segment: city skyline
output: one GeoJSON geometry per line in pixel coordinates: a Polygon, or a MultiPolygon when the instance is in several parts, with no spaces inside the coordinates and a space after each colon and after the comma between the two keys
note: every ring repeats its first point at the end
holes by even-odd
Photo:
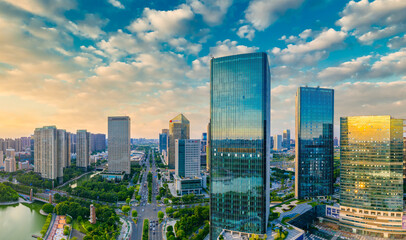
{"type": "Polygon", "coordinates": [[[3,138],[29,136],[37,126],[55,125],[73,133],[78,129],[106,133],[107,126],[104,120],[107,116],[120,115],[130,116],[133,120],[132,136],[157,139],[157,129],[167,128],[167,119],[178,113],[184,113],[192,123],[191,138],[199,138],[206,127],[209,119],[209,56],[219,57],[232,54],[264,51],[269,54],[272,74],[272,135],[286,129],[291,129],[294,135],[294,91],[300,86],[319,86],[336,89],[335,135],[338,136],[338,121],[341,116],[392,114],[405,118],[405,114],[401,110],[405,103],[406,87],[405,75],[406,41],[404,27],[406,2],[392,0],[357,1],[305,1],[301,0],[277,1],[254,0],[240,1],[227,0],[220,3],[208,0],[164,1],[99,1],[95,4],[71,0],[60,2],[36,0],[28,2],[6,0],[0,2],[0,24],[4,32],[0,38],[0,102],[6,103],[0,110],[1,115],[0,128],[3,138]]]}

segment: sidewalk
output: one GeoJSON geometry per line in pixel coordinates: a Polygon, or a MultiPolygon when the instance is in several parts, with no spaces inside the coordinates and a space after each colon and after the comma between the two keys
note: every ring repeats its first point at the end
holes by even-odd
{"type": "Polygon", "coordinates": [[[130,239],[130,237],[132,229],[132,224],[126,219],[122,219],[124,218],[120,217],[120,221],[122,224],[122,226],[118,240],[126,240],[130,239]]]}

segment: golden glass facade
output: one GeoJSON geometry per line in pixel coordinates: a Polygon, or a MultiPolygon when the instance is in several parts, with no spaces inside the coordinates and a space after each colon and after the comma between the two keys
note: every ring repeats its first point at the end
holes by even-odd
{"type": "Polygon", "coordinates": [[[341,149],[340,154],[341,161],[340,192],[340,202],[341,206],[340,221],[344,226],[356,229],[360,231],[372,232],[376,231],[377,234],[382,234],[386,231],[393,232],[403,232],[402,227],[403,205],[403,119],[395,119],[390,116],[358,116],[356,117],[342,117],[340,123],[341,127],[340,132],[341,149]]]}
{"type": "Polygon", "coordinates": [[[190,139],[190,123],[188,119],[182,114],[178,114],[177,116],[169,121],[169,129],[168,144],[167,149],[168,147],[168,161],[169,169],[175,169],[175,140],[178,139],[190,139]]]}

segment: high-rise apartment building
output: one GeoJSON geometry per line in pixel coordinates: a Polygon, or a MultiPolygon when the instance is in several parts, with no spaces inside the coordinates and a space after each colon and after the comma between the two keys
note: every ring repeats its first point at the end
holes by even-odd
{"type": "Polygon", "coordinates": [[[16,170],[16,164],[15,153],[15,149],[6,149],[6,153],[5,164],[5,171],[8,172],[15,172],[16,170]]]}
{"type": "Polygon", "coordinates": [[[200,176],[200,154],[201,156],[200,147],[200,140],[193,139],[175,139],[175,174],[182,178],[191,178],[195,177],[200,176]]]}
{"type": "Polygon", "coordinates": [[[77,137],[76,149],[77,147],[76,160],[76,166],[79,167],[86,169],[90,166],[90,161],[91,133],[90,133],[85,130],[77,130],[76,139],[77,137]]]}
{"type": "Polygon", "coordinates": [[[60,182],[62,181],[63,175],[63,169],[66,167],[71,165],[70,141],[70,133],[66,132],[66,130],[60,129],[58,129],[57,132],[57,174],[60,182]]]}
{"type": "Polygon", "coordinates": [[[3,170],[4,170],[4,155],[2,150],[0,150],[0,171],[3,170]]]}
{"type": "Polygon", "coordinates": [[[334,89],[303,87],[299,87],[296,96],[296,137],[295,150],[296,154],[295,163],[295,197],[301,199],[319,196],[325,196],[333,194],[333,168],[334,152],[333,139],[334,133],[333,129],[334,115],[334,89]]]}
{"type": "Polygon", "coordinates": [[[211,59],[211,69],[210,78],[211,82],[210,135],[210,204],[210,239],[217,239],[222,230],[238,232],[242,235],[258,234],[262,237],[266,232],[269,212],[270,182],[269,168],[270,148],[269,144],[270,134],[270,74],[267,56],[265,53],[250,53],[211,59]]]}
{"type": "Polygon", "coordinates": [[[175,169],[175,140],[178,139],[190,139],[190,125],[189,121],[183,114],[179,114],[174,118],[169,121],[169,136],[168,157],[168,161],[169,169],[175,169]]]}
{"type": "Polygon", "coordinates": [[[90,152],[101,152],[106,150],[106,135],[104,134],[91,134],[91,140],[90,138],[91,147],[90,152]]]}
{"type": "Polygon", "coordinates": [[[277,135],[276,133],[273,137],[273,150],[276,151],[281,151],[282,149],[282,135],[277,135]]]}
{"type": "Polygon", "coordinates": [[[290,147],[290,130],[288,129],[283,131],[282,142],[282,147],[288,149],[289,151],[290,147]]]}
{"type": "Polygon", "coordinates": [[[64,130],[58,129],[54,126],[47,126],[35,129],[34,134],[34,171],[41,174],[42,178],[54,180],[58,179],[61,183],[63,179],[63,168],[67,166],[70,162],[69,143],[69,134],[64,130]]]}
{"type": "Polygon", "coordinates": [[[340,180],[340,224],[342,228],[358,233],[373,235],[384,238],[402,238],[406,235],[406,231],[403,225],[406,218],[403,197],[403,153],[404,149],[403,136],[404,119],[396,119],[389,116],[355,116],[353,117],[341,117],[340,122],[340,159],[341,163],[340,180]]]}
{"type": "Polygon", "coordinates": [[[76,134],[71,133],[70,135],[71,149],[71,153],[74,154],[76,153],[76,134]]]}
{"type": "Polygon", "coordinates": [[[126,174],[130,174],[130,133],[131,129],[130,124],[130,117],[126,116],[119,116],[117,117],[108,117],[108,171],[112,173],[120,173],[125,172],[126,174]]]}

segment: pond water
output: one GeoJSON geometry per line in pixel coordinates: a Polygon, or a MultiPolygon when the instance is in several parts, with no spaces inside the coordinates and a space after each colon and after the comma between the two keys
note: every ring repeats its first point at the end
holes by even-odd
{"type": "Polygon", "coordinates": [[[14,205],[0,206],[0,239],[9,240],[33,240],[32,235],[40,235],[40,232],[46,220],[46,216],[41,215],[39,212],[43,204],[39,202],[35,202],[32,204],[23,204],[19,203],[14,205]]]}

